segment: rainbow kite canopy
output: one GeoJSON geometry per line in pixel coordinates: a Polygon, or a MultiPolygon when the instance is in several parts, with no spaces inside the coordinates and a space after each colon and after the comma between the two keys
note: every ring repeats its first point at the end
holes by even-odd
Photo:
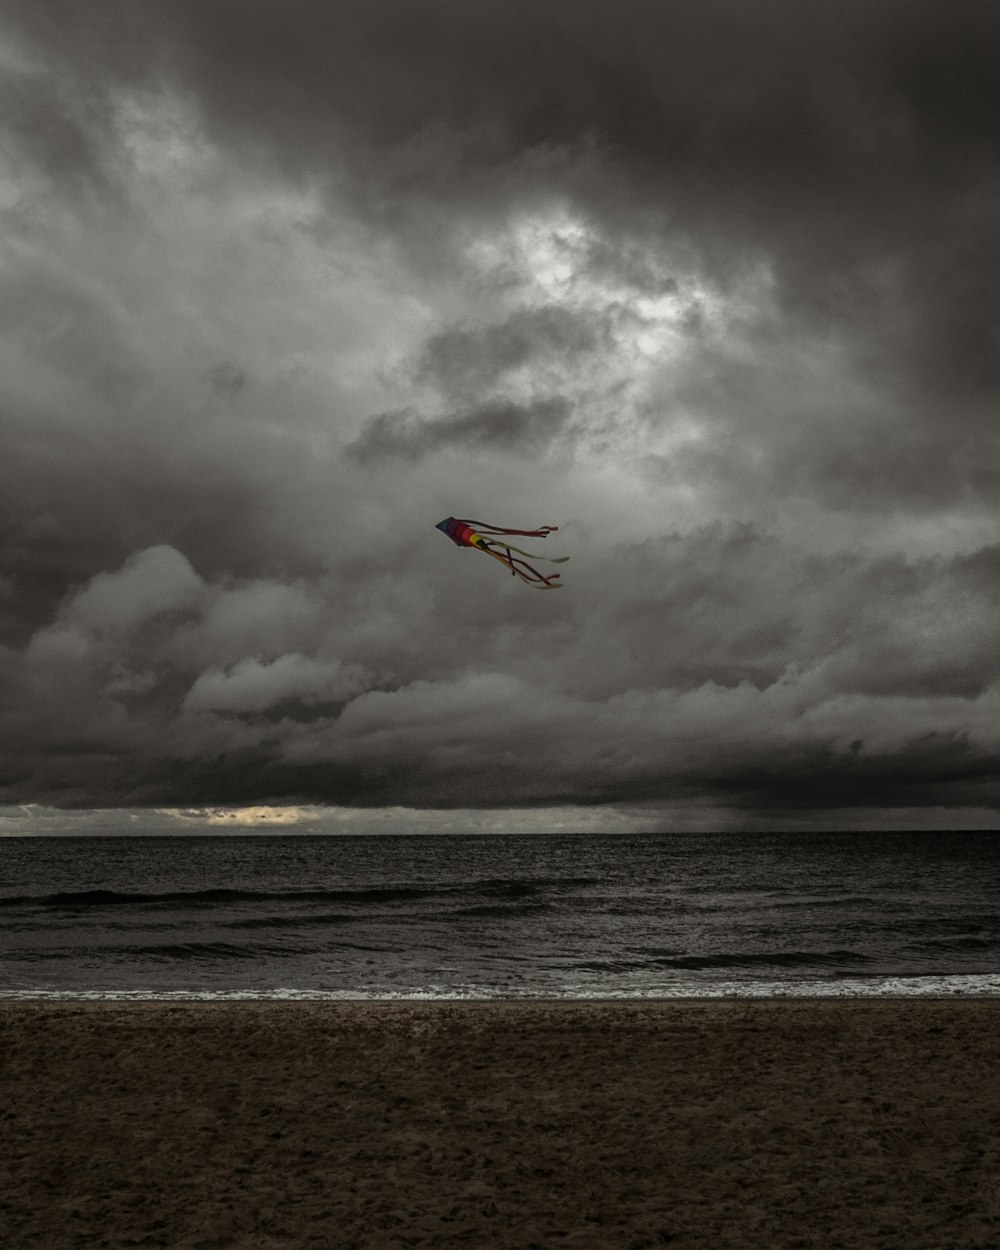
{"type": "Polygon", "coordinates": [[[542,589],[555,589],[561,586],[558,572],[545,576],[521,557],[553,563],[565,563],[570,557],[551,558],[539,557],[511,545],[505,538],[509,535],[544,538],[559,527],[545,526],[535,530],[514,529],[494,526],[478,521],[448,517],[435,526],[460,546],[477,548],[501,562],[516,576],[531,586],[542,589]]]}

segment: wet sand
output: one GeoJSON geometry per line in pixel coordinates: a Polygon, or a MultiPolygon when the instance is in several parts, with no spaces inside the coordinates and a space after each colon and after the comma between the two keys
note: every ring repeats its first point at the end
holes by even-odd
{"type": "Polygon", "coordinates": [[[1000,1246],[1000,1001],[766,1001],[751,1002],[569,1003],[458,1003],[0,1004],[0,1243],[12,1250],[142,1246],[189,1250],[408,1250],[455,1247],[578,1248],[726,1247],[991,1248],[1000,1246]]]}

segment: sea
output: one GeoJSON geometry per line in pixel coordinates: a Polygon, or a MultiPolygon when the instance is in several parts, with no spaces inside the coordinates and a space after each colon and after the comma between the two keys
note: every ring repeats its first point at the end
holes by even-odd
{"type": "Polygon", "coordinates": [[[0,839],[0,999],[664,999],[702,997],[875,996],[995,996],[1000,994],[1000,833],[975,832],[601,835],[276,836],[13,838],[0,839]]]}

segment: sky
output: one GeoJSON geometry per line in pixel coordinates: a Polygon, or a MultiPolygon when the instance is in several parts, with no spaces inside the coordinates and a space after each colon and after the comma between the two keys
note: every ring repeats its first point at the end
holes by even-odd
{"type": "Polygon", "coordinates": [[[378,0],[6,0],[0,21],[0,831],[599,828],[614,829],[990,827],[1000,822],[1000,430],[1000,7],[961,0],[378,0]],[[447,515],[558,532],[526,548],[570,557],[559,593],[538,593],[433,528],[447,515]]]}

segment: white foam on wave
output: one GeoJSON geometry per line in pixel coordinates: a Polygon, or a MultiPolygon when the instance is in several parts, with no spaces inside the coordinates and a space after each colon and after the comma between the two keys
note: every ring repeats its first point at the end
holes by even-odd
{"type": "Polygon", "coordinates": [[[1000,998],[1000,974],[988,974],[901,976],[774,981],[724,981],[673,983],[668,986],[625,989],[603,988],[599,994],[573,987],[517,991],[509,988],[433,986],[394,991],[382,989],[334,990],[282,988],[247,990],[187,989],[0,989],[0,1000],[119,1001],[493,1001],[563,1000],[567,1001],[804,998],[1000,998]]]}

